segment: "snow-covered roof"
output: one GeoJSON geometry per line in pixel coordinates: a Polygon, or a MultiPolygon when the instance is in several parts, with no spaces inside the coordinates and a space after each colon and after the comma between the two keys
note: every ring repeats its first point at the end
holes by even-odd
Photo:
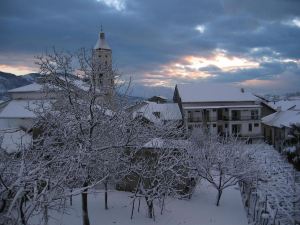
{"type": "Polygon", "coordinates": [[[49,101],[35,100],[12,100],[8,102],[8,103],[0,112],[0,118],[36,118],[36,116],[34,112],[40,107],[41,103],[44,103],[49,105],[49,101]]]}
{"type": "Polygon", "coordinates": [[[20,87],[12,89],[8,91],[9,93],[22,92],[38,92],[42,91],[43,87],[43,85],[37,83],[34,83],[20,87]]]}
{"type": "Polygon", "coordinates": [[[166,139],[159,138],[154,138],[148,142],[142,147],[147,148],[183,148],[187,147],[190,143],[189,141],[185,140],[166,139]]]}
{"type": "Polygon", "coordinates": [[[177,103],[165,103],[161,104],[153,102],[145,101],[146,104],[144,104],[139,108],[135,111],[133,113],[133,117],[142,116],[144,117],[150,121],[155,123],[159,123],[162,121],[181,120],[182,118],[181,113],[179,107],[177,103]]]}
{"type": "Polygon", "coordinates": [[[1,140],[0,144],[0,148],[4,150],[8,153],[13,153],[19,151],[20,151],[21,147],[26,148],[30,146],[32,142],[32,136],[29,134],[23,131],[23,130],[16,129],[14,130],[10,130],[0,131],[0,140],[1,140]]]}
{"type": "Polygon", "coordinates": [[[227,108],[260,108],[263,106],[259,105],[227,105],[225,106],[192,106],[184,107],[184,109],[212,109],[227,108]]]}
{"type": "Polygon", "coordinates": [[[273,102],[269,102],[268,105],[274,109],[275,109],[275,110],[279,108],[283,111],[290,110],[290,109],[293,110],[300,111],[300,100],[279,100],[281,101],[273,102]]]}
{"type": "Polygon", "coordinates": [[[262,118],[262,123],[266,124],[267,125],[276,127],[280,128],[285,127],[291,127],[292,124],[300,124],[300,113],[299,111],[295,111],[289,110],[287,111],[279,111],[262,118]]]}
{"type": "Polygon", "coordinates": [[[203,83],[199,84],[176,84],[182,102],[225,102],[248,101],[258,101],[258,98],[251,93],[247,92],[240,88],[235,87],[230,85],[222,84],[214,84],[203,83]]]}
{"type": "Polygon", "coordinates": [[[94,45],[94,49],[105,49],[109,50],[111,49],[107,43],[105,39],[105,34],[102,32],[100,32],[99,37],[97,41],[95,47],[94,45]]]}

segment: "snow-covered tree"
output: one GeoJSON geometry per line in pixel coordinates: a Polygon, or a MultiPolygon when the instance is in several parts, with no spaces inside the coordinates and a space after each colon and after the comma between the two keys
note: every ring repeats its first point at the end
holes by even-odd
{"type": "MultiPolygon", "coordinates": [[[[128,168],[127,175],[123,181],[124,183],[128,182],[134,192],[133,196],[132,216],[136,199],[144,198],[145,200],[149,218],[154,218],[154,202],[158,200],[162,212],[164,205],[164,199],[169,196],[178,197],[189,193],[187,189],[190,183],[192,176],[189,166],[189,156],[186,150],[185,151],[186,140],[179,140],[158,138],[154,138],[143,146],[139,148],[131,148],[126,151],[124,157],[128,168]]],[[[174,134],[179,132],[174,130],[173,128],[174,134]]]]}
{"type": "Polygon", "coordinates": [[[218,191],[216,205],[219,206],[221,197],[224,190],[229,187],[235,185],[239,182],[253,182],[257,177],[258,172],[257,167],[252,158],[252,156],[254,149],[250,151],[245,142],[240,140],[235,137],[212,135],[207,132],[204,132],[200,131],[194,133],[190,139],[192,143],[190,150],[193,168],[197,171],[198,176],[208,181],[218,191]]]}

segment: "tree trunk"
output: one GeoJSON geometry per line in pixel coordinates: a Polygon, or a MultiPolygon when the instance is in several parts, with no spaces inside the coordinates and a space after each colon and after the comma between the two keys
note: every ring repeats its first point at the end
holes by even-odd
{"type": "Polygon", "coordinates": [[[21,197],[20,204],[20,209],[19,207],[20,211],[21,223],[24,225],[26,225],[27,224],[24,213],[23,208],[24,201],[24,197],[25,196],[21,197]]]}
{"type": "MultiPolygon", "coordinates": [[[[87,194],[88,189],[87,188],[81,193],[82,203],[82,211],[83,221],[83,225],[90,225],[90,223],[88,213],[88,192],[87,194]]],[[[88,186],[86,182],[84,183],[84,187],[87,187],[88,186]]]]}
{"type": "Polygon", "coordinates": [[[148,217],[152,219],[153,217],[153,202],[151,199],[151,201],[147,199],[149,198],[145,197],[147,206],[148,206],[148,217]]]}
{"type": "Polygon", "coordinates": [[[223,174],[222,169],[220,169],[219,178],[219,184],[217,189],[218,191],[218,193],[217,197],[216,206],[219,206],[220,201],[222,193],[222,188],[221,190],[222,182],[223,174]]]}
{"type": "Polygon", "coordinates": [[[70,193],[71,193],[70,198],[70,206],[72,206],[72,190],[71,188],[70,193]]]}
{"type": "Polygon", "coordinates": [[[217,199],[216,206],[219,206],[220,201],[222,193],[222,190],[218,190],[218,194],[217,199]]]}
{"type": "Polygon", "coordinates": [[[105,210],[108,210],[108,182],[104,182],[105,192],[105,210]]]}
{"type": "Polygon", "coordinates": [[[48,225],[49,218],[48,213],[48,206],[46,202],[46,198],[44,194],[44,198],[46,205],[45,203],[44,210],[44,225],[48,225]]]}

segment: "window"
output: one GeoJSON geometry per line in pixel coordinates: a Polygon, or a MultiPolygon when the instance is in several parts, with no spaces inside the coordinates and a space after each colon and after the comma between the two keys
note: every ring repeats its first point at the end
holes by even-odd
{"type": "Polygon", "coordinates": [[[254,123],[254,127],[259,127],[259,124],[258,123],[254,123]]]}
{"type": "Polygon", "coordinates": [[[213,124],[213,127],[216,127],[216,124],[213,124]]]}
{"type": "Polygon", "coordinates": [[[251,110],[251,119],[257,120],[258,118],[258,110],[251,110]]]}
{"type": "Polygon", "coordinates": [[[228,128],[228,124],[225,124],[225,128],[228,128]]]}
{"type": "Polygon", "coordinates": [[[213,109],[213,112],[216,112],[216,109],[213,109]]]}
{"type": "Polygon", "coordinates": [[[232,134],[237,135],[239,134],[241,129],[241,125],[239,124],[232,124],[232,134]]]}
{"type": "Polygon", "coordinates": [[[249,133],[250,132],[252,132],[252,124],[251,122],[248,126],[249,133]]]}
{"type": "Polygon", "coordinates": [[[192,120],[192,116],[193,116],[191,111],[188,111],[188,121],[191,122],[192,122],[193,118],[192,120]]]}

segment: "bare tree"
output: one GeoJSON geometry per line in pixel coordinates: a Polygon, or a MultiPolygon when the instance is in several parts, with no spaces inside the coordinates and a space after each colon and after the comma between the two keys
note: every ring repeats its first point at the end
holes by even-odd
{"type": "Polygon", "coordinates": [[[194,133],[190,139],[193,144],[191,145],[190,152],[193,166],[197,172],[198,176],[209,182],[218,191],[216,205],[219,206],[221,197],[224,189],[235,185],[239,182],[253,182],[257,177],[258,172],[252,156],[254,150],[250,151],[246,146],[245,142],[234,137],[228,137],[230,136],[223,137],[199,131],[198,133],[194,133]]]}
{"type": "MultiPolygon", "coordinates": [[[[120,97],[116,95],[112,95],[108,99],[95,81],[97,75],[95,65],[91,60],[90,55],[83,49],[76,55],[54,51],[50,54],[38,58],[37,63],[40,67],[46,84],[44,89],[56,93],[56,101],[50,102],[51,107],[40,113],[39,122],[39,127],[43,132],[40,143],[40,148],[52,149],[68,155],[69,173],[65,180],[65,185],[73,189],[81,189],[83,217],[83,223],[86,225],[90,224],[89,220],[88,211],[87,195],[89,189],[103,180],[106,187],[108,182],[112,175],[114,168],[107,165],[117,165],[118,153],[126,148],[140,145],[149,139],[149,135],[139,120],[132,118],[131,114],[127,113],[120,102],[120,97]],[[79,64],[79,69],[73,66],[79,64]]],[[[108,208],[107,203],[107,191],[106,189],[105,207],[108,208]]]]}

